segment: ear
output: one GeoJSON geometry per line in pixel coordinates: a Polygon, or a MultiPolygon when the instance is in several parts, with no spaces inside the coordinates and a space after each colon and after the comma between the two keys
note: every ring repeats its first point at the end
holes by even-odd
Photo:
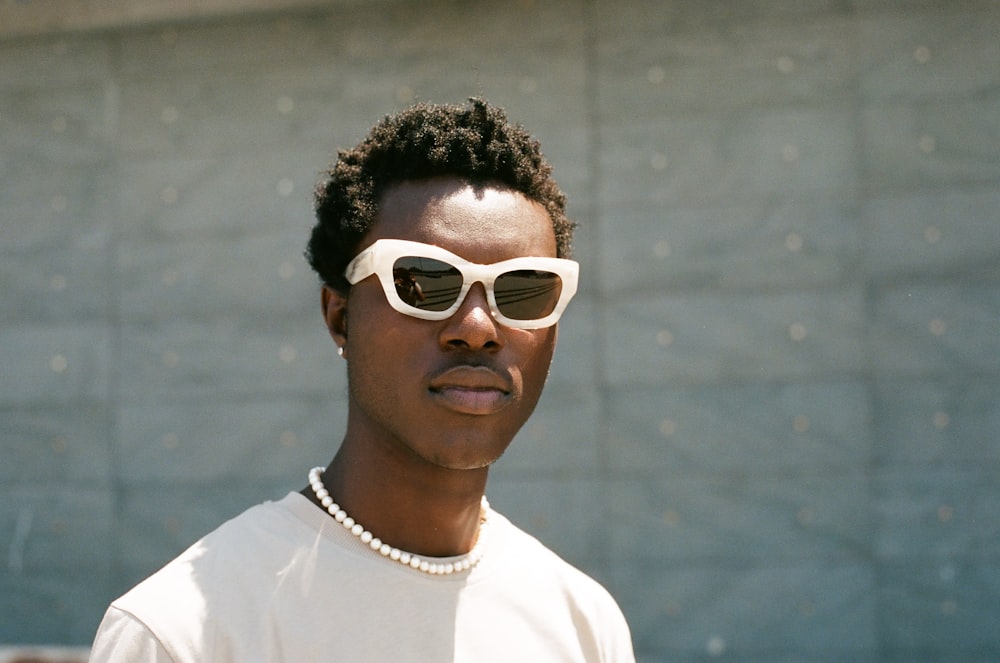
{"type": "Polygon", "coordinates": [[[347,342],[347,309],[348,297],[324,283],[321,290],[321,301],[324,320],[331,336],[337,345],[342,355],[347,342]]]}

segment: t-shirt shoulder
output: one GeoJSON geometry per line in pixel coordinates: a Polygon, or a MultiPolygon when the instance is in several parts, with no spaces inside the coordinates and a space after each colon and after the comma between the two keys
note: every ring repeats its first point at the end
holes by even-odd
{"type": "Polygon", "coordinates": [[[503,539],[505,543],[500,559],[500,572],[523,578],[533,578],[535,582],[543,584],[556,584],[582,607],[587,606],[599,612],[611,611],[616,613],[620,612],[617,603],[608,590],[599,582],[563,558],[531,534],[523,530],[501,515],[495,513],[490,515],[506,530],[503,539]]]}
{"type": "MultiPolygon", "coordinates": [[[[283,556],[280,549],[289,547],[294,537],[288,536],[290,528],[300,528],[305,526],[282,505],[290,496],[278,502],[269,501],[254,506],[224,523],[192,545],[158,571],[147,578],[112,604],[129,612],[131,607],[149,605],[147,598],[155,596],[161,598],[187,592],[193,593],[203,580],[210,579],[213,586],[225,585],[237,586],[240,577],[250,570],[243,564],[248,558],[248,551],[253,551],[254,565],[264,560],[280,560],[283,556]]],[[[197,611],[191,611],[190,604],[186,609],[188,617],[197,618],[197,611]]],[[[171,602],[164,602],[168,610],[171,602]]],[[[258,566],[253,572],[261,571],[258,566]]]]}

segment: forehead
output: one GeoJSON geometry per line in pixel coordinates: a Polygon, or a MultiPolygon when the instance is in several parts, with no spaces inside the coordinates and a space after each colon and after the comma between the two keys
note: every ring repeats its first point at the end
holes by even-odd
{"type": "Polygon", "coordinates": [[[493,185],[476,186],[455,178],[438,178],[398,184],[387,190],[380,201],[379,210],[369,236],[370,241],[386,238],[404,239],[438,245],[474,262],[486,263],[522,256],[556,256],[556,242],[551,217],[543,206],[510,189],[493,185]]]}

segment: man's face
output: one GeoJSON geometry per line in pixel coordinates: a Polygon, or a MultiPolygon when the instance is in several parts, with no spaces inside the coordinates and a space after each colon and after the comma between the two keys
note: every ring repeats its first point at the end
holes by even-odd
{"type": "MultiPolygon", "coordinates": [[[[374,274],[354,285],[347,301],[345,349],[349,367],[350,415],[348,435],[366,435],[369,443],[388,444],[436,466],[457,469],[483,468],[501,455],[532,412],[540,396],[556,343],[556,326],[531,330],[509,328],[497,322],[490,313],[483,284],[475,283],[457,313],[442,321],[421,320],[399,313],[390,306],[374,274]]],[[[382,200],[376,221],[365,241],[365,246],[379,239],[402,239],[437,245],[469,261],[484,264],[525,256],[556,257],[556,243],[550,217],[543,207],[510,190],[493,187],[474,188],[450,177],[401,184],[389,190],[382,200]]]]}

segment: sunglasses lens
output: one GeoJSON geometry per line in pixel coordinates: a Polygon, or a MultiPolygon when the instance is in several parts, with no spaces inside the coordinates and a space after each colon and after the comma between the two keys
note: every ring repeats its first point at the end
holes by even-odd
{"type": "MultiPolygon", "coordinates": [[[[446,311],[454,304],[463,287],[464,278],[460,270],[449,263],[432,258],[417,256],[405,256],[397,259],[393,265],[393,279],[397,296],[404,304],[417,309],[435,312],[446,311]]],[[[493,287],[497,307],[502,314],[510,319],[528,321],[544,318],[553,312],[559,300],[562,289],[562,281],[558,274],[549,271],[531,270],[516,270],[502,274],[495,279],[493,287]]]]}
{"type": "Polygon", "coordinates": [[[518,270],[505,273],[497,278],[494,284],[495,295],[497,306],[501,313],[509,318],[519,320],[535,320],[540,319],[552,313],[558,302],[562,288],[561,278],[556,274],[548,271],[526,270],[518,270]]]}
{"type": "Polygon", "coordinates": [[[430,258],[414,256],[406,256],[396,260],[393,266],[393,276],[396,292],[400,299],[409,306],[423,310],[436,311],[444,311],[454,303],[461,290],[463,283],[463,276],[457,268],[445,262],[430,258]]]}

